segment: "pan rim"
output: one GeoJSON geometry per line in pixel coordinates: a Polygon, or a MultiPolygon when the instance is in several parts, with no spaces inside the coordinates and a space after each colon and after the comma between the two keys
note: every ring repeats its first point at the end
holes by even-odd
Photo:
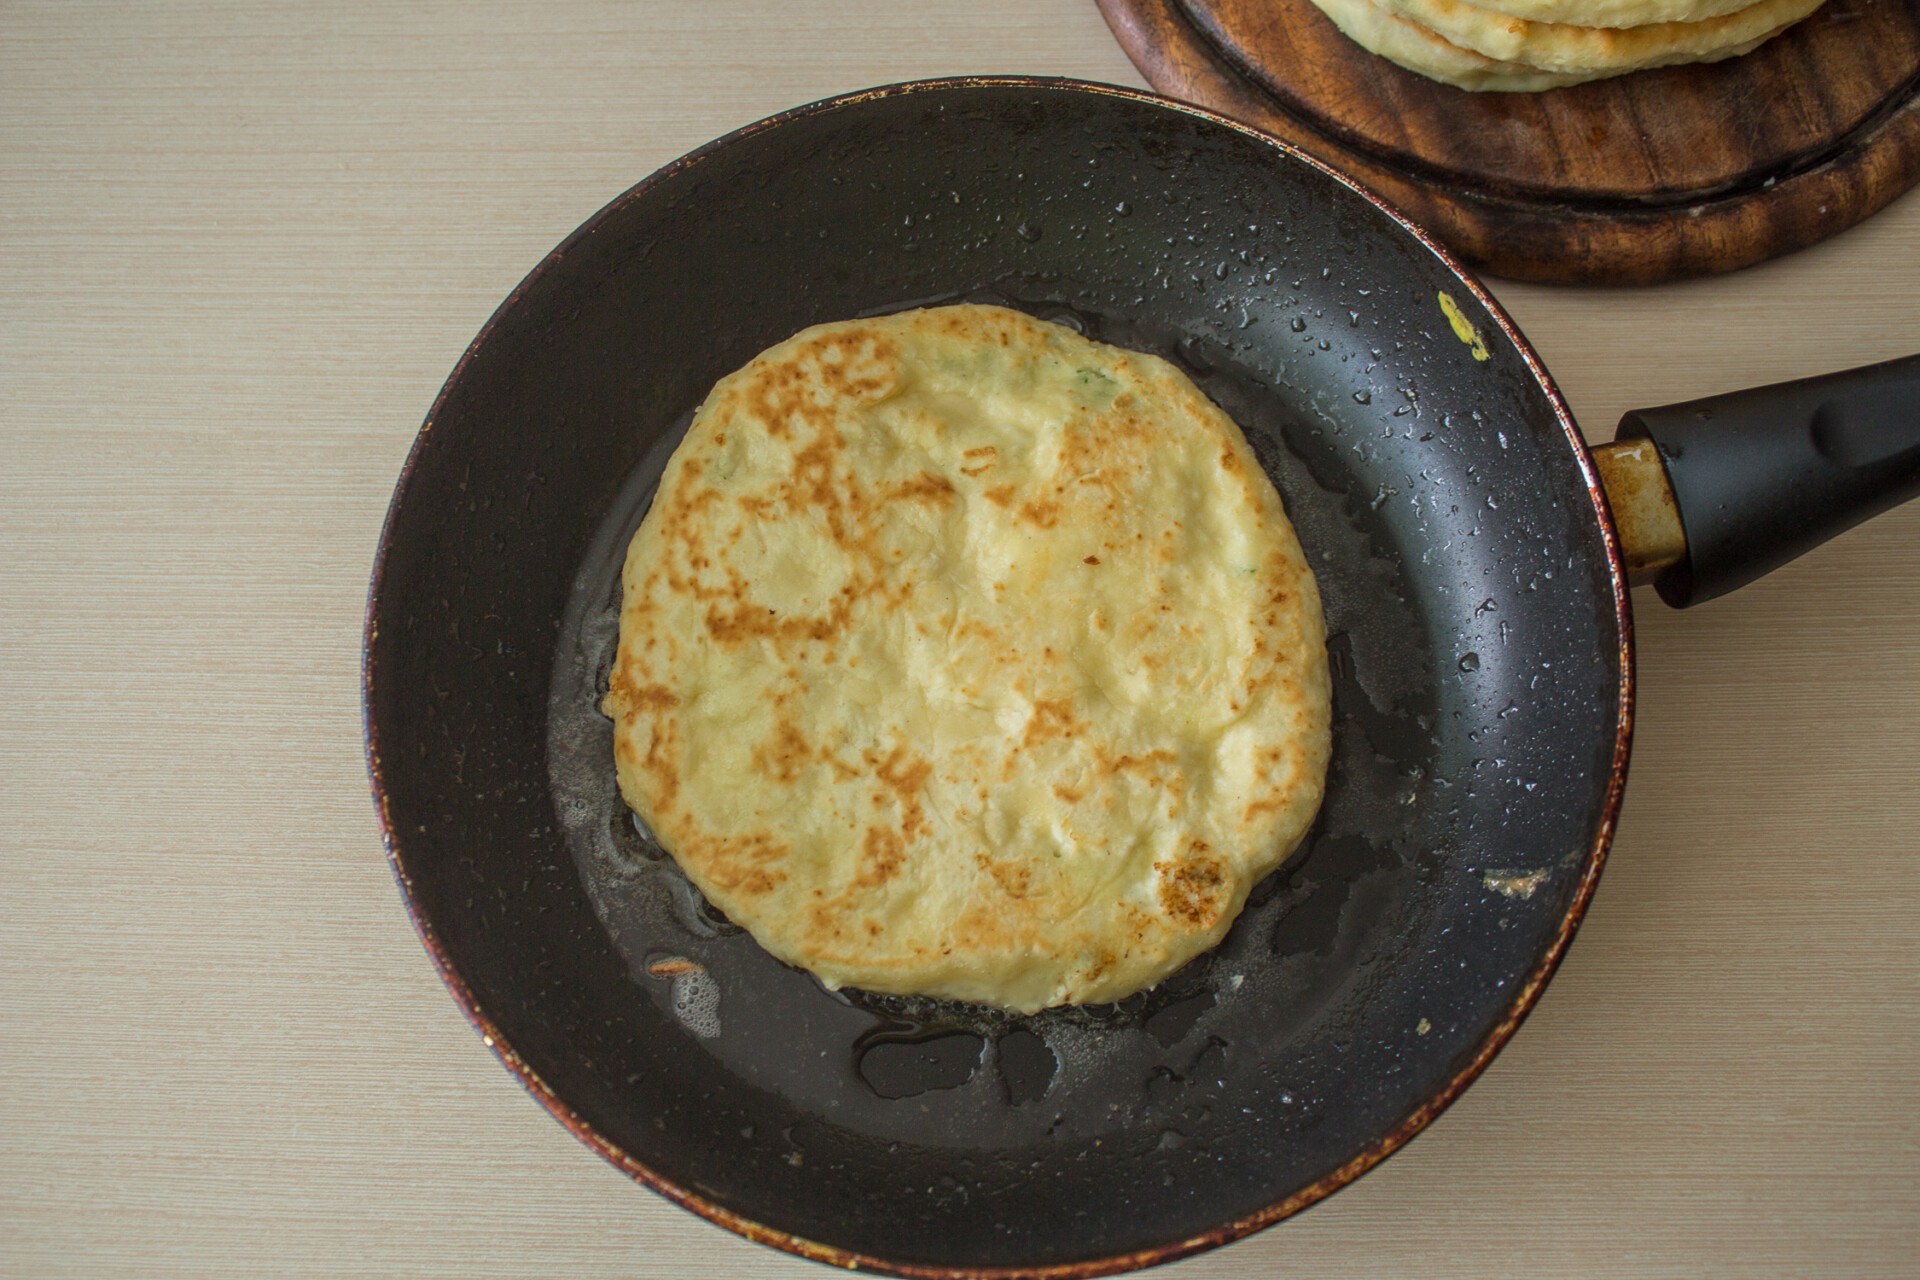
{"type": "Polygon", "coordinates": [[[436,396],[403,462],[375,548],[363,624],[361,672],[362,732],[383,849],[415,931],[449,991],[483,1041],[541,1106],[588,1148],[670,1202],[753,1242],[841,1268],[926,1280],[1077,1280],[1149,1267],[1224,1246],[1300,1212],[1354,1181],[1418,1135],[1472,1084],[1517,1031],[1559,966],[1587,910],[1612,842],[1624,794],[1634,717],[1635,679],[1631,602],[1618,533],[1585,441],[1551,375],[1516,324],[1486,288],[1436,240],[1366,186],[1283,140],[1211,110],[1151,92],[1070,77],[1007,75],[970,75],[910,80],[835,95],[779,112],[735,129],[663,165],[604,205],[543,257],[496,308],[466,348],[436,396]],[[1040,1266],[971,1267],[910,1263],[849,1250],[780,1230],[726,1208],[654,1169],[605,1137],[561,1099],[504,1037],[451,961],[416,896],[390,812],[380,733],[373,711],[376,681],[374,654],[394,530],[432,429],[452,392],[497,326],[556,262],[626,205],[725,147],[788,123],[887,98],[973,88],[1065,91],[1140,103],[1213,123],[1319,171],[1371,204],[1435,257],[1485,309],[1545,395],[1570,446],[1601,530],[1619,644],[1617,726],[1603,810],[1576,887],[1551,941],[1466,1065],[1393,1129],[1335,1171],[1264,1208],[1193,1236],[1142,1250],[1040,1266]]]}

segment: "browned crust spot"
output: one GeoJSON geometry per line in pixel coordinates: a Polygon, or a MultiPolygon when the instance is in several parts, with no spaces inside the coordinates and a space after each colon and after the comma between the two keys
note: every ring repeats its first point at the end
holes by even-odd
{"type": "Polygon", "coordinates": [[[1182,860],[1156,862],[1155,868],[1159,875],[1157,898],[1166,917],[1197,931],[1211,928],[1220,917],[1224,903],[1227,876],[1220,860],[1209,855],[1208,844],[1195,839],[1182,860]]]}
{"type": "Polygon", "coordinates": [[[624,662],[609,674],[608,710],[620,720],[615,737],[615,762],[646,774],[652,781],[657,814],[665,814],[673,810],[678,798],[680,730],[678,717],[669,713],[680,704],[678,697],[662,685],[636,683],[624,662]],[[642,732],[646,734],[646,749],[643,756],[636,745],[642,732]]]}
{"type": "Polygon", "coordinates": [[[782,718],[769,739],[755,746],[752,753],[752,763],[757,770],[780,783],[790,784],[798,780],[813,757],[811,746],[795,725],[782,718]]]}
{"type": "MultiPolygon", "coordinates": [[[[901,833],[908,841],[927,833],[928,827],[921,799],[925,786],[933,771],[930,762],[913,755],[903,747],[896,746],[883,759],[869,751],[863,757],[878,781],[899,805],[901,813],[901,833]]],[[[876,802],[883,800],[885,795],[876,795],[876,802]]]]}
{"type": "Polygon", "coordinates": [[[1012,947],[1015,938],[1006,925],[1003,910],[997,903],[976,902],[966,908],[955,921],[951,933],[951,947],[981,955],[1004,954],[1012,947]]]}
{"type": "Polygon", "coordinates": [[[977,477],[992,469],[998,463],[998,451],[996,446],[985,446],[967,450],[962,453],[963,464],[958,467],[960,473],[969,477],[977,477]]]}
{"type": "Polygon", "coordinates": [[[948,505],[952,501],[955,490],[951,482],[944,477],[927,471],[923,471],[914,478],[895,485],[889,492],[889,497],[898,501],[919,501],[938,506],[948,505]]]}
{"type": "Polygon", "coordinates": [[[905,844],[899,833],[885,827],[870,826],[865,830],[862,865],[853,883],[862,888],[875,888],[883,885],[897,875],[905,860],[905,844]]]}
{"type": "Polygon", "coordinates": [[[1053,738],[1073,738],[1087,726],[1075,714],[1072,701],[1064,699],[1043,699],[1034,701],[1021,743],[1022,748],[1030,748],[1053,738]]]}
{"type": "Polygon", "coordinates": [[[681,839],[682,850],[691,864],[702,868],[710,879],[721,888],[746,896],[759,896],[770,892],[787,878],[785,872],[772,865],[785,859],[790,851],[788,846],[763,830],[735,836],[691,836],[681,839]]]}
{"type": "Polygon", "coordinates": [[[824,642],[842,636],[852,624],[854,598],[863,593],[863,584],[849,583],[834,597],[823,614],[809,616],[779,613],[770,607],[743,599],[727,608],[717,604],[709,606],[704,621],[709,634],[719,644],[733,646],[754,638],[765,638],[780,644],[808,641],[824,642]]]}
{"type": "Polygon", "coordinates": [[[1099,765],[1105,772],[1116,775],[1135,772],[1146,774],[1151,778],[1158,777],[1163,768],[1177,765],[1178,759],[1174,752],[1162,748],[1135,755],[1129,753],[1109,758],[1101,754],[1098,758],[1099,765]]]}
{"type": "Polygon", "coordinates": [[[639,711],[663,712],[679,706],[679,698],[662,684],[635,684],[626,663],[621,663],[612,670],[609,677],[609,696],[629,710],[639,711]]]}
{"type": "Polygon", "coordinates": [[[1024,864],[996,859],[983,854],[977,858],[978,864],[1010,898],[1023,899],[1031,895],[1033,888],[1033,874],[1031,868],[1024,864]]]}
{"type": "Polygon", "coordinates": [[[1058,525],[1062,512],[1061,502],[1054,498],[1036,498],[1022,505],[1016,513],[1016,519],[1031,524],[1040,529],[1052,529],[1058,525]]]}

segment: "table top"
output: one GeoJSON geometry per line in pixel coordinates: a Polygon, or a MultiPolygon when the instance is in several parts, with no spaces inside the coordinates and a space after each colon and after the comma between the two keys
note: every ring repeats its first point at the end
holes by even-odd
{"type": "MultiPolygon", "coordinates": [[[[817,1268],[727,1235],[631,1183],[547,1118],[470,1030],[417,943],[382,856],[361,751],[357,672],[366,573],[395,474],[435,390],[495,304],[576,223],[661,163],[743,122],[844,89],[912,77],[993,70],[1140,82],[1085,0],[727,0],[582,3],[21,3],[0,8],[0,938],[0,1275],[805,1276],[817,1268]]],[[[1319,1208],[1239,1244],[1165,1269],[1167,1277],[1895,1276],[1920,1244],[1920,532],[1920,503],[1864,526],[1741,593],[1681,615],[1638,593],[1641,696],[1633,779],[1611,862],[1580,939],[1536,1013],[1478,1085],[1411,1147],[1319,1208]]],[[[1732,277],[1634,292],[1496,286],[1596,439],[1627,409],[1909,353],[1920,345],[1920,193],[1834,241],[1732,277]]]]}

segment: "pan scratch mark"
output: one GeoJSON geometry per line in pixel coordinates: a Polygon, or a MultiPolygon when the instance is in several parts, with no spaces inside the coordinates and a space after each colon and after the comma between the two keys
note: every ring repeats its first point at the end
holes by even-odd
{"type": "Polygon", "coordinates": [[[1489,869],[1483,873],[1483,883],[1485,887],[1512,899],[1525,900],[1531,898],[1547,878],[1547,872],[1543,870],[1528,872],[1489,869]]]}

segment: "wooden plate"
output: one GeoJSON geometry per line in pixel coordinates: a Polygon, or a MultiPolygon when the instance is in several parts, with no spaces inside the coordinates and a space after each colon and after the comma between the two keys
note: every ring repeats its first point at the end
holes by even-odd
{"type": "Polygon", "coordinates": [[[1920,179],[1920,0],[1831,0],[1810,18],[1746,57],[1716,64],[1667,68],[1535,94],[1471,93],[1427,80],[1368,53],[1342,35],[1308,0],[1097,0],[1119,42],[1155,88],[1265,128],[1371,185],[1475,264],[1497,275],[1554,282],[1646,283],[1736,269],[1815,243],[1870,215],[1920,179]]]}

